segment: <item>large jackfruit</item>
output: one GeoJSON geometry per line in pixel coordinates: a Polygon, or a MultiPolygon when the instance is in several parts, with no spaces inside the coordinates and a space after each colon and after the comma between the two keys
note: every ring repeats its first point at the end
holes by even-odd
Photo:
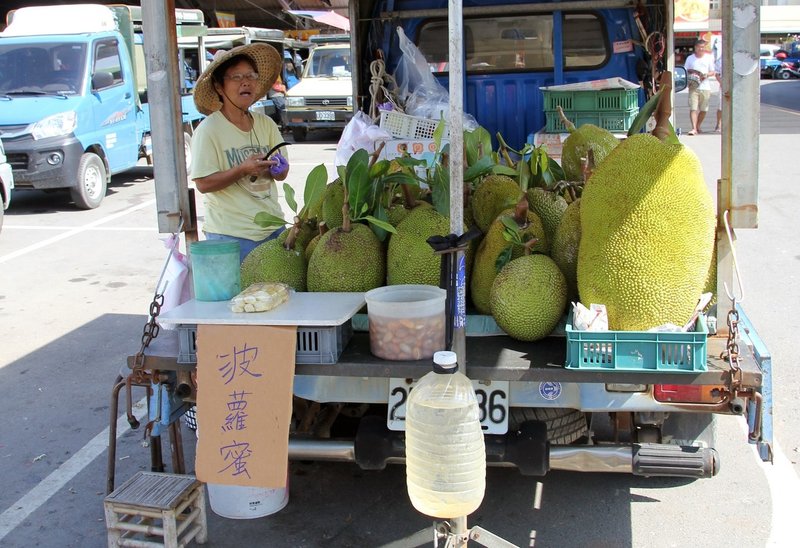
{"type": "Polygon", "coordinates": [[[645,330],[667,323],[682,325],[689,319],[705,284],[714,246],[715,217],[712,199],[706,187],[699,160],[691,150],[679,144],[667,144],[648,134],[637,134],[625,140],[597,168],[584,189],[580,207],[581,229],[578,264],[578,288],[583,304],[606,304],[610,330],[645,330]]]}
{"type": "Polygon", "coordinates": [[[297,291],[306,291],[306,260],[302,249],[286,249],[283,242],[277,238],[261,244],[251,251],[243,261],[240,270],[242,287],[245,288],[254,283],[261,282],[268,282],[285,283],[297,291]]]}
{"type": "Polygon", "coordinates": [[[542,222],[549,242],[552,242],[555,232],[568,205],[565,199],[560,195],[554,192],[551,192],[539,187],[535,187],[527,190],[527,200],[532,211],[538,215],[542,222]]]}
{"type": "Polygon", "coordinates": [[[308,266],[308,290],[318,292],[364,292],[383,285],[385,278],[385,259],[382,245],[371,229],[363,224],[352,223],[349,232],[339,229],[330,230],[321,236],[311,256],[308,266]]]}
{"type": "Polygon", "coordinates": [[[471,202],[473,219],[484,234],[496,217],[503,211],[517,204],[523,193],[515,179],[502,175],[490,175],[482,180],[472,196],[471,202]]]}
{"type": "Polygon", "coordinates": [[[563,314],[566,303],[566,281],[563,275],[552,259],[544,255],[536,254],[521,257],[513,260],[502,269],[495,279],[491,291],[491,312],[498,325],[511,337],[523,341],[534,341],[548,336],[556,326],[563,314]]]}
{"type": "Polygon", "coordinates": [[[491,314],[490,296],[493,283],[497,274],[497,261],[500,256],[508,247],[512,245],[512,259],[524,255],[524,247],[520,245],[515,245],[505,239],[504,234],[506,228],[503,222],[503,217],[510,217],[516,221],[519,227],[521,241],[526,242],[532,238],[539,240],[530,249],[535,252],[548,253],[549,245],[542,222],[535,213],[526,209],[520,213],[524,215],[517,218],[515,209],[509,209],[502,212],[491,225],[481,242],[476,253],[469,286],[471,300],[476,309],[483,314],[491,314]]]}
{"type": "Polygon", "coordinates": [[[568,181],[584,181],[581,158],[587,157],[588,151],[592,149],[594,160],[594,165],[598,167],[613,149],[619,145],[619,140],[607,130],[591,124],[584,124],[572,131],[563,144],[561,162],[568,181]]]}
{"type": "Polygon", "coordinates": [[[450,224],[448,218],[440,214],[433,208],[424,208],[417,207],[409,212],[406,217],[397,227],[397,233],[391,235],[387,252],[387,281],[388,285],[409,284],[425,284],[438,286],[440,282],[441,258],[437,255],[426,241],[430,237],[436,235],[445,235],[450,233],[450,224]]]}
{"type": "Polygon", "coordinates": [[[550,256],[558,266],[566,278],[568,287],[568,298],[571,302],[578,298],[577,275],[578,254],[581,237],[580,210],[581,199],[579,198],[568,206],[555,232],[552,242],[550,256]]]}

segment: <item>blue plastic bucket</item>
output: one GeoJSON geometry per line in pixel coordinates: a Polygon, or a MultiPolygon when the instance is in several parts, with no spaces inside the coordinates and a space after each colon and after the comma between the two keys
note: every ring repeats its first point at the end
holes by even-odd
{"type": "Polygon", "coordinates": [[[229,300],[241,291],[240,270],[240,246],[239,241],[209,240],[190,243],[190,251],[195,299],[199,301],[222,301],[229,300]]]}

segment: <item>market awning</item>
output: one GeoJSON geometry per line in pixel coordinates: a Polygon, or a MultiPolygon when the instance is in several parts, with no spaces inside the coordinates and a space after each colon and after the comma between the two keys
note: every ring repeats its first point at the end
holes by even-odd
{"type": "Polygon", "coordinates": [[[325,24],[348,32],[350,31],[350,23],[348,18],[344,17],[333,11],[315,11],[293,10],[287,10],[286,12],[295,16],[311,19],[319,23],[325,24]]]}

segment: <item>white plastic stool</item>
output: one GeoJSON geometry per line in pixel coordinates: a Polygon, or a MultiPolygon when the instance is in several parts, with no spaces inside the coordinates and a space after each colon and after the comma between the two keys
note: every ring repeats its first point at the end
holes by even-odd
{"type": "Polygon", "coordinates": [[[146,547],[162,546],[168,548],[184,547],[194,538],[199,545],[207,541],[207,521],[204,485],[192,476],[150,472],[139,472],[105,498],[104,503],[109,547],[127,546],[146,547]],[[135,539],[137,535],[161,536],[163,542],[135,539]],[[160,525],[154,520],[160,520],[160,525]]]}

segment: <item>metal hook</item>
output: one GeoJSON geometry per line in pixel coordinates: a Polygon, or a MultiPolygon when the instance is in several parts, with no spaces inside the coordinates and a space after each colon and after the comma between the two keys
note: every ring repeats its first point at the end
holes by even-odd
{"type": "MultiPolygon", "coordinates": [[[[738,287],[739,296],[737,298],[731,291],[727,283],[723,282],[724,288],[729,299],[735,303],[739,303],[743,302],[744,292],[741,276],[739,270],[734,243],[733,232],[730,226],[729,219],[729,210],[725,210],[723,217],[724,223],[733,261],[735,277],[738,287]]],[[[733,283],[733,274],[731,282],[733,283]]]]}

